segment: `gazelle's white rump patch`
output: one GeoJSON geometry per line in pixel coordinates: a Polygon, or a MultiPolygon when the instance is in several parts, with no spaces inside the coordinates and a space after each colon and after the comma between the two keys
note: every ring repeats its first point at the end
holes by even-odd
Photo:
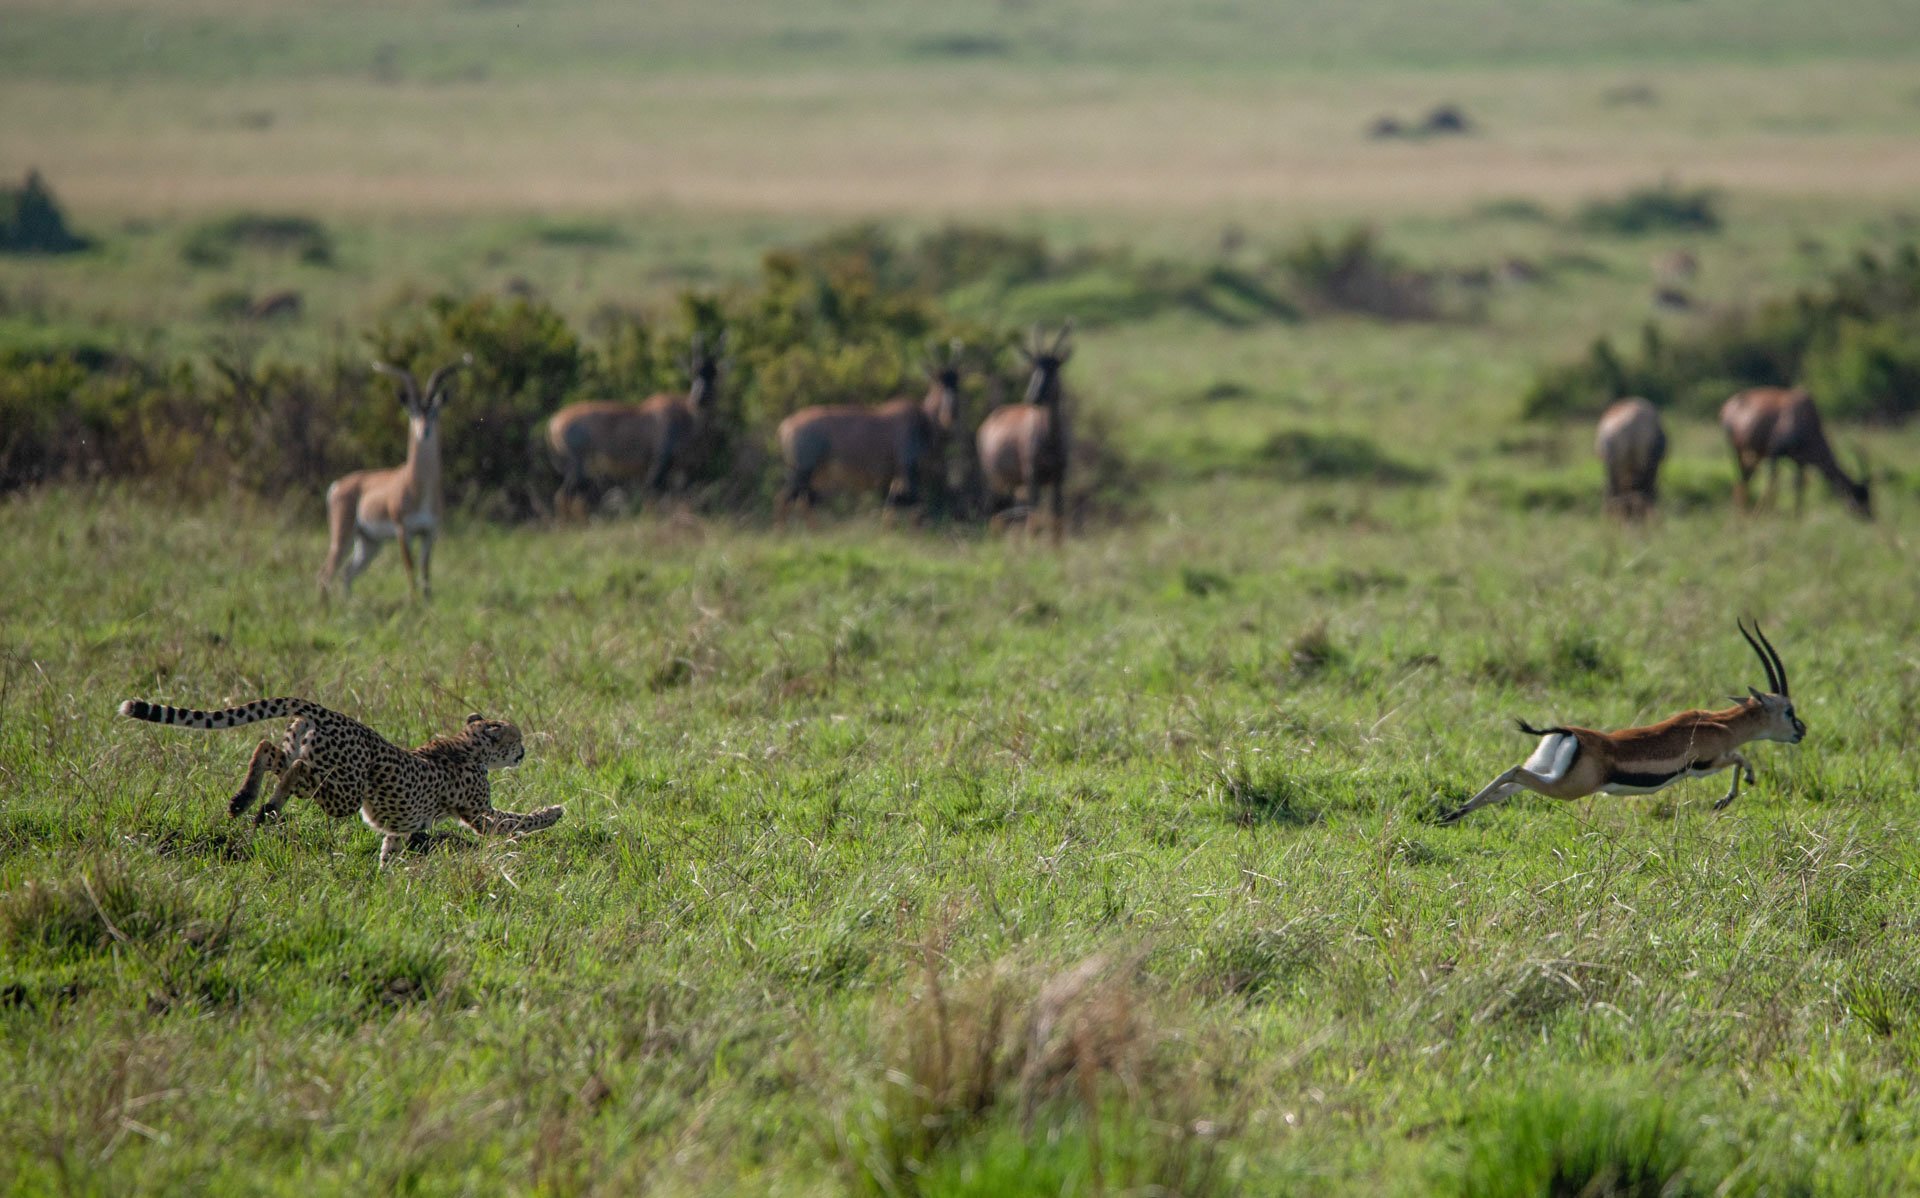
{"type": "Polygon", "coordinates": [[[1523,765],[1526,769],[1549,782],[1556,782],[1564,777],[1573,764],[1579,745],[1577,738],[1565,733],[1547,733],[1541,740],[1533,753],[1523,765]]]}

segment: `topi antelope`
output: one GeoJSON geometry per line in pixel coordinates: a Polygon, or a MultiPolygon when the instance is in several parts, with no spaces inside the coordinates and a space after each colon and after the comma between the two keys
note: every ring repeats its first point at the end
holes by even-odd
{"type": "Polygon", "coordinates": [[[656,495],[665,492],[672,470],[686,468],[696,438],[705,427],[717,401],[719,370],[728,335],[724,331],[709,348],[700,332],[694,332],[686,365],[690,381],[686,395],[656,394],[641,402],[591,401],[572,404],[555,413],[547,425],[547,442],[563,481],[554,499],[556,514],[578,505],[584,515],[587,494],[612,483],[641,478],[645,489],[656,495]]]}
{"type": "Polygon", "coordinates": [[[960,342],[955,339],[944,353],[925,358],[922,365],[931,386],[920,402],[898,397],[874,408],[846,405],[811,406],[792,413],[778,427],[778,440],[788,476],[779,498],[783,516],[793,502],[804,498],[810,517],[820,491],[879,489],[888,509],[918,502],[920,481],[944,482],[946,444],[960,417],[960,342]]]}
{"type": "Polygon", "coordinates": [[[1597,426],[1595,448],[1606,475],[1605,507],[1627,519],[1643,517],[1650,511],[1657,497],[1657,476],[1668,446],[1657,409],[1643,397],[1620,399],[1605,410],[1597,426]]]}
{"type": "Polygon", "coordinates": [[[1827,439],[1816,405],[1807,390],[1764,387],[1738,392],[1721,407],[1720,420],[1734,454],[1739,477],[1735,496],[1742,507],[1750,506],[1749,482],[1763,460],[1768,463],[1767,505],[1772,506],[1777,490],[1779,462],[1784,459],[1795,463],[1795,514],[1804,512],[1806,472],[1809,465],[1820,471],[1834,491],[1863,519],[1872,519],[1870,485],[1865,477],[1856,482],[1841,467],[1827,439]]]}
{"type": "Polygon", "coordinates": [[[1713,805],[1722,810],[1737,797],[1743,773],[1748,786],[1754,784],[1754,771],[1739,748],[1753,741],[1768,740],[1797,744],[1805,737],[1806,727],[1797,717],[1789,694],[1785,667],[1756,624],[1751,634],[1742,622],[1739,630],[1762,661],[1770,685],[1766,694],[1750,687],[1748,699],[1735,699],[1736,706],[1718,711],[1691,710],[1654,725],[1608,733],[1579,727],[1534,728],[1520,721],[1519,730],[1542,738],[1527,762],[1501,774],[1470,800],[1441,818],[1441,823],[1453,823],[1477,808],[1499,803],[1526,789],[1557,799],[1580,799],[1598,792],[1629,795],[1654,793],[1678,781],[1733,769],[1729,791],[1713,805]]]}
{"type": "Polygon", "coordinates": [[[354,579],[364,570],[387,540],[397,541],[412,589],[425,598],[431,598],[430,559],[443,508],[439,418],[450,374],[473,363],[472,354],[467,354],[433,372],[422,390],[411,371],[382,362],[372,363],[373,370],[396,380],[408,415],[408,445],[406,463],[396,468],[355,472],[336,480],[326,492],[330,537],[329,552],[318,579],[324,601],[340,568],[350,537],[354,548],[341,577],[343,591],[349,596],[354,579]],[[418,578],[411,542],[419,543],[418,578]]]}
{"type": "Polygon", "coordinates": [[[1029,516],[1038,505],[1042,487],[1052,487],[1050,509],[1053,538],[1057,545],[1064,533],[1064,487],[1069,461],[1069,432],[1062,408],[1061,370],[1071,357],[1072,320],[1066,321],[1049,347],[1037,325],[1020,352],[1032,369],[1024,402],[1004,405],[987,414],[976,434],[977,454],[987,490],[993,497],[1012,496],[1029,516]]]}

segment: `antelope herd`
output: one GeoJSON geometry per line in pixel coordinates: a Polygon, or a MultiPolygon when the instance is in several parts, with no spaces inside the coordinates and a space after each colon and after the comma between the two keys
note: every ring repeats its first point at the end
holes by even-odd
{"type": "MultiPolygon", "coordinates": [[[[823,495],[876,493],[887,515],[947,486],[950,448],[963,428],[965,347],[957,339],[922,358],[928,390],[919,400],[904,396],[871,407],[842,403],[801,407],[779,423],[776,438],[785,473],[776,500],[782,522],[800,504],[810,522],[823,495]]],[[[609,486],[635,482],[656,498],[687,474],[718,402],[727,333],[709,343],[696,331],[684,363],[690,384],[684,394],[657,394],[639,402],[593,401],[565,405],[547,421],[544,441],[562,480],[553,500],[555,515],[584,514],[609,486]]],[[[381,362],[372,369],[397,381],[409,428],[406,462],[395,468],[354,472],[334,482],[326,494],[331,542],[319,580],[323,598],[337,579],[345,592],[387,541],[397,541],[414,592],[431,596],[431,555],[443,508],[439,416],[452,374],[474,360],[467,355],[432,372],[423,388],[407,369],[381,362]]],[[[981,488],[998,525],[1019,518],[1034,536],[1043,504],[1054,543],[1064,537],[1072,446],[1061,375],[1073,354],[1071,319],[1049,338],[1036,325],[1018,349],[1028,378],[1022,399],[996,406],[979,421],[973,442],[981,488]]],[[[1736,462],[1736,505],[1751,508],[1750,481],[1763,462],[1769,467],[1765,504],[1774,504],[1782,460],[1795,466],[1795,512],[1804,511],[1807,469],[1816,470],[1855,515],[1872,519],[1870,484],[1841,467],[1811,395],[1803,388],[1761,387],[1740,391],[1724,403],[1719,418],[1736,462]]],[[[1594,448],[1604,473],[1604,509],[1627,520],[1645,519],[1654,508],[1669,441],[1658,409],[1645,398],[1627,397],[1610,404],[1597,423],[1594,448]]]]}

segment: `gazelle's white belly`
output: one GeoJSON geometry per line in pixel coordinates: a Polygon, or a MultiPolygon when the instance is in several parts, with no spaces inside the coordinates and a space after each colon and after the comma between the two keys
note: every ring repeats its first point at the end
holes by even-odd
{"type": "MultiPolygon", "coordinates": [[[[360,534],[373,540],[393,540],[399,537],[402,525],[388,519],[372,519],[360,518],[356,523],[360,534]]],[[[437,528],[437,519],[434,513],[424,510],[407,515],[402,523],[409,533],[430,532],[437,528]]]]}

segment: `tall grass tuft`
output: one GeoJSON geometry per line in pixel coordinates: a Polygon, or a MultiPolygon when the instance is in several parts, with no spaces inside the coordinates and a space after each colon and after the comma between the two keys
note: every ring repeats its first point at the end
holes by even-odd
{"type": "Polygon", "coordinates": [[[1166,1058],[1166,1045],[1147,1016],[1137,982],[1138,958],[1096,954],[1063,968],[1041,970],[1002,964],[957,980],[944,972],[929,949],[923,985],[892,1017],[886,1033],[884,1073],[875,1091],[842,1120],[834,1149],[856,1192],[887,1195],[1157,1193],[1200,1197],[1220,1192],[1224,1183],[1216,1123],[1197,1117],[1197,1096],[1166,1058]]]}

